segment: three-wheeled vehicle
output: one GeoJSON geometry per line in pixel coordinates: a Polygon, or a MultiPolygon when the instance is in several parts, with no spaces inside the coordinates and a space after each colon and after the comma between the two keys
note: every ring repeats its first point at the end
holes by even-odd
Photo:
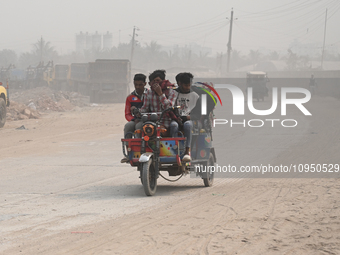
{"type": "Polygon", "coordinates": [[[151,196],[155,194],[157,187],[157,180],[160,176],[169,181],[174,181],[166,178],[160,172],[167,171],[170,176],[181,176],[175,180],[179,180],[183,175],[191,173],[202,178],[205,187],[213,186],[214,172],[210,167],[215,165],[216,159],[215,151],[212,145],[212,112],[202,121],[193,121],[193,130],[191,146],[191,163],[181,162],[184,155],[186,144],[186,139],[180,131],[178,137],[163,137],[162,134],[166,131],[161,127],[160,122],[164,114],[170,111],[176,112],[176,107],[163,110],[161,113],[150,113],[142,115],[143,126],[140,134],[141,138],[137,138],[136,132],[125,134],[133,137],[121,139],[123,152],[124,156],[128,158],[131,165],[137,168],[140,173],[140,178],[146,195],[151,196]]]}
{"type": "Polygon", "coordinates": [[[263,102],[265,96],[268,97],[268,89],[266,85],[269,80],[267,76],[267,73],[262,71],[250,71],[252,72],[247,72],[246,95],[248,92],[248,88],[251,87],[252,91],[253,99],[255,99],[258,101],[261,99],[263,102]]]}

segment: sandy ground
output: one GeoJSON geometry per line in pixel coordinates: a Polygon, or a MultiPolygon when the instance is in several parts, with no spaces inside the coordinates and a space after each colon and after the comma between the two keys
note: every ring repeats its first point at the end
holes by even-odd
{"type": "MultiPolygon", "coordinates": [[[[0,132],[1,137],[0,160],[0,254],[340,254],[340,182],[338,178],[252,178],[240,175],[236,178],[216,178],[213,187],[204,188],[201,180],[187,176],[173,184],[160,179],[156,196],[145,197],[136,169],[118,163],[122,156],[120,139],[125,121],[123,115],[123,104],[78,108],[70,112],[48,113],[37,120],[33,119],[8,122],[0,132]],[[23,124],[26,130],[17,130],[23,124]]],[[[255,129],[247,128],[227,129],[217,126],[214,144],[217,152],[217,162],[221,164],[228,162],[235,164],[308,164],[340,163],[340,101],[332,98],[314,97],[308,108],[312,113],[312,117],[301,117],[298,111],[293,113],[299,121],[297,129],[255,129]],[[220,132],[226,133],[218,139],[220,132]]]]}

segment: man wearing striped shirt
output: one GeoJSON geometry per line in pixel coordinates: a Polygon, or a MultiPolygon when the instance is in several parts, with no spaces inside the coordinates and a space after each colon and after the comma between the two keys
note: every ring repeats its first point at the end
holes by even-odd
{"type": "MultiPolygon", "coordinates": [[[[172,88],[174,85],[167,80],[165,80],[165,70],[157,70],[149,75],[149,83],[151,89],[145,94],[143,106],[139,109],[141,113],[154,112],[161,112],[164,110],[174,106],[177,98],[178,93],[174,90],[172,88]]],[[[170,127],[170,123],[175,120],[171,119],[169,114],[164,114],[161,120],[161,124],[168,129],[170,127]]],[[[172,131],[170,128],[170,134],[172,137],[172,131]]]]}

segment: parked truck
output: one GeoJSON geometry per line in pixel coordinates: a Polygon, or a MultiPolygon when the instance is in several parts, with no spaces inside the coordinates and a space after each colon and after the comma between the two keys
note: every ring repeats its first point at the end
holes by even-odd
{"type": "Polygon", "coordinates": [[[113,59],[99,59],[94,62],[89,62],[89,75],[91,88],[90,95],[90,102],[97,103],[125,102],[126,97],[130,92],[129,86],[130,86],[131,71],[130,62],[129,60],[113,59]]]}
{"type": "Polygon", "coordinates": [[[87,63],[72,63],[70,66],[71,70],[70,71],[70,81],[69,85],[70,85],[72,91],[78,92],[84,95],[90,96],[90,88],[89,69],[88,71],[89,64],[87,63]]]}
{"type": "Polygon", "coordinates": [[[69,91],[71,90],[69,84],[69,72],[70,68],[69,65],[61,64],[56,64],[53,69],[52,82],[52,88],[56,90],[64,90],[69,91]]]}

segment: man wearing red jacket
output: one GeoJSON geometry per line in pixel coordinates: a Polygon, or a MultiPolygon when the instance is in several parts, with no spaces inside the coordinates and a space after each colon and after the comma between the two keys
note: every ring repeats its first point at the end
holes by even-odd
{"type": "MultiPolygon", "coordinates": [[[[146,81],[146,76],[143,74],[136,74],[134,77],[134,84],[135,90],[126,98],[125,109],[125,117],[128,122],[125,124],[124,129],[124,138],[130,138],[132,137],[131,132],[132,134],[135,130],[142,129],[142,124],[143,124],[140,119],[136,116],[135,115],[139,112],[138,109],[142,107],[145,94],[147,91],[147,89],[145,89],[146,81]]],[[[128,159],[124,157],[121,161],[121,163],[125,163],[130,161],[128,159]]]]}

